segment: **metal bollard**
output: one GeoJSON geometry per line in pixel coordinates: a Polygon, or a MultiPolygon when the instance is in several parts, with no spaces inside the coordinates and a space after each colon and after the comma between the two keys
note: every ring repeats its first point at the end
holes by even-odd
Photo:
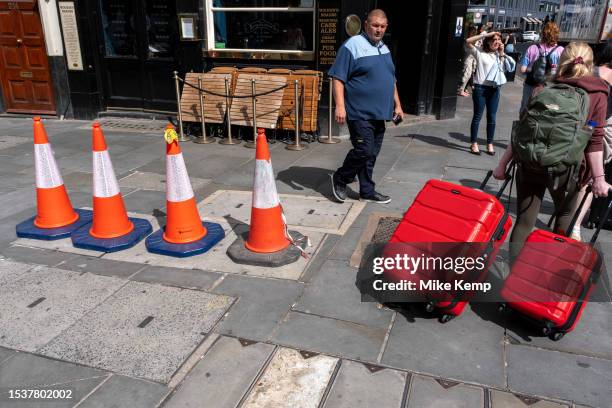
{"type": "Polygon", "coordinates": [[[335,144],[340,142],[340,139],[332,137],[333,113],[333,78],[329,78],[329,97],[328,102],[329,106],[328,113],[328,136],[326,137],[321,136],[319,139],[319,143],[330,144],[335,144]]]}
{"type": "Polygon", "coordinates": [[[295,139],[294,143],[286,145],[286,149],[296,151],[300,151],[308,147],[300,143],[300,128],[299,113],[300,109],[299,98],[299,85],[298,80],[294,80],[295,112],[295,139]]]}
{"type": "Polygon", "coordinates": [[[180,90],[178,72],[174,71],[175,86],[177,103],[177,113],[179,132],[179,136],[178,141],[183,142],[191,140],[191,138],[185,135],[183,129],[182,113],[180,103],[180,90]]]}
{"type": "Polygon", "coordinates": [[[207,144],[215,142],[213,138],[207,138],[206,131],[206,126],[204,114],[204,98],[202,90],[202,78],[198,76],[198,88],[200,108],[201,121],[202,131],[202,137],[195,137],[193,140],[194,143],[203,144],[207,144]]]}
{"type": "Polygon", "coordinates": [[[257,125],[256,102],[256,83],[255,79],[251,79],[252,102],[253,118],[252,127],[253,125],[253,140],[248,142],[244,144],[245,147],[250,148],[255,148],[257,139],[257,125]]]}
{"type": "Polygon", "coordinates": [[[227,138],[221,139],[218,143],[225,145],[231,145],[240,144],[240,142],[232,140],[231,125],[230,103],[229,84],[229,78],[225,76],[225,84],[226,106],[226,114],[227,134],[227,138]]]}

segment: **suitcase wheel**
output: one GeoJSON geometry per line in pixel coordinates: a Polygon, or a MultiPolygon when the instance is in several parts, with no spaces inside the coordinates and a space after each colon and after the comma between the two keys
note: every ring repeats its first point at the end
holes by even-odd
{"type": "Polygon", "coordinates": [[[456,316],[448,314],[443,314],[439,319],[440,323],[446,323],[454,319],[456,316]]]}
{"type": "Polygon", "coordinates": [[[500,313],[504,313],[504,314],[509,312],[510,310],[507,305],[506,303],[500,303],[499,307],[498,305],[498,310],[500,313]]]}
{"type": "Polygon", "coordinates": [[[595,222],[591,221],[588,221],[585,226],[586,226],[586,228],[590,229],[594,229],[596,226],[595,222]]]}
{"type": "Polygon", "coordinates": [[[435,304],[432,302],[427,302],[425,305],[425,309],[428,313],[432,313],[435,309],[435,304]]]}
{"type": "Polygon", "coordinates": [[[542,329],[542,334],[546,336],[551,336],[554,334],[553,331],[553,325],[551,322],[547,321],[544,325],[542,329]]]}
{"type": "Polygon", "coordinates": [[[549,338],[554,341],[558,341],[562,339],[564,337],[565,333],[561,332],[553,332],[553,333],[549,335],[549,338]]]}

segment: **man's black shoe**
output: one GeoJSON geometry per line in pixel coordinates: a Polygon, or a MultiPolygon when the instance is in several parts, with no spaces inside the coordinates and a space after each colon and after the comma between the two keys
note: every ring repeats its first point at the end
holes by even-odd
{"type": "Polygon", "coordinates": [[[336,175],[334,172],[331,176],[332,186],[332,191],[334,196],[339,202],[343,202],[346,200],[347,196],[347,190],[346,185],[340,185],[337,181],[336,175]]]}
{"type": "Polygon", "coordinates": [[[388,196],[384,195],[377,192],[375,192],[370,196],[364,197],[360,197],[361,201],[365,201],[370,202],[384,204],[389,203],[392,199],[388,196]]]}

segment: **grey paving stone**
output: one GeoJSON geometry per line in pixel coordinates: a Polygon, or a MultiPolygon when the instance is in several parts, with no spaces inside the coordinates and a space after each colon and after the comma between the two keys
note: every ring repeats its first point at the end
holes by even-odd
{"type": "Polygon", "coordinates": [[[39,351],[43,355],[106,369],[122,374],[167,383],[173,374],[198,345],[231,304],[232,298],[209,294],[203,292],[135,282],[130,282],[109,299],[63,333],[39,351]]]}
{"type": "Polygon", "coordinates": [[[232,408],[236,406],[247,392],[274,349],[272,345],[261,343],[242,345],[238,339],[221,336],[183,382],[177,388],[166,404],[166,408],[198,408],[204,406],[220,408],[232,408]]]}
{"type": "Polygon", "coordinates": [[[568,334],[560,341],[555,342],[546,337],[539,335],[533,337],[533,332],[537,333],[536,329],[532,329],[522,321],[518,319],[514,319],[508,326],[507,331],[512,337],[526,345],[531,345],[547,349],[562,351],[574,354],[583,355],[608,359],[612,359],[612,343],[610,340],[610,334],[612,331],[612,303],[601,303],[589,302],[586,306],[574,331],[568,334]]]}
{"type": "Polygon", "coordinates": [[[41,400],[29,400],[22,404],[8,404],[9,390],[21,389],[71,390],[71,399],[57,400],[57,405],[49,405],[60,407],[71,407],[101,383],[109,375],[103,371],[64,362],[57,361],[25,353],[16,353],[13,357],[0,366],[0,407],[26,406],[37,407],[48,405],[42,405],[41,400]]]}
{"type": "Polygon", "coordinates": [[[328,395],[324,405],[325,408],[368,408],[377,406],[386,408],[401,407],[407,376],[405,372],[388,369],[372,372],[363,364],[343,359],[342,364],[328,395]]]}
{"type": "Polygon", "coordinates": [[[312,277],[317,275],[320,271],[322,266],[326,261],[335,246],[339,242],[340,236],[333,234],[327,234],[324,239],[318,252],[313,258],[307,267],[302,276],[300,280],[304,282],[308,282],[311,281],[312,277]]]}
{"type": "MultiPolygon", "coordinates": [[[[166,178],[165,174],[161,174],[148,172],[142,172],[136,171],[120,179],[119,184],[122,189],[125,187],[146,190],[160,191],[165,192],[166,190],[166,178]]],[[[191,186],[194,191],[200,189],[211,181],[207,179],[201,179],[193,177],[190,177],[191,186]]]]}
{"type": "Polygon", "coordinates": [[[497,390],[491,390],[490,393],[491,408],[567,408],[570,406],[568,405],[545,400],[539,400],[536,398],[527,396],[527,397],[497,390]]]}
{"type": "Polygon", "coordinates": [[[435,318],[415,318],[408,309],[407,313],[408,317],[398,314],[391,332],[382,362],[391,366],[458,380],[500,386],[505,386],[505,378],[503,368],[503,328],[489,321],[482,320],[468,305],[462,315],[443,325],[435,318]]]}
{"type": "Polygon", "coordinates": [[[74,257],[76,255],[68,253],[51,250],[27,247],[18,245],[14,245],[12,246],[7,246],[0,248],[0,253],[6,258],[21,262],[38,265],[53,266],[57,265],[74,257]]]}
{"type": "Polygon", "coordinates": [[[35,189],[26,187],[2,194],[0,212],[0,219],[5,218],[18,213],[22,211],[26,208],[32,208],[32,215],[35,215],[36,198],[35,193],[35,189]]]}
{"type": "Polygon", "coordinates": [[[118,375],[113,375],[79,405],[79,407],[88,408],[118,408],[122,407],[139,408],[143,408],[156,407],[159,403],[171,390],[167,387],[163,385],[155,383],[118,375]]]}
{"type": "Polygon", "coordinates": [[[385,337],[385,330],[327,318],[291,311],[280,325],[273,338],[276,342],[297,348],[326,353],[338,356],[369,362],[375,362],[385,337]]]}
{"type": "Polygon", "coordinates": [[[521,393],[571,400],[578,403],[600,407],[607,407],[612,399],[612,389],[609,384],[612,377],[612,361],[553,351],[549,351],[520,345],[507,345],[508,387],[521,393]]]}
{"type": "Polygon", "coordinates": [[[245,400],[243,407],[247,408],[290,407],[317,408],[324,394],[327,385],[338,361],[338,359],[323,355],[305,356],[296,350],[284,348],[279,348],[276,352],[266,369],[245,400]]]}
{"type": "Polygon", "coordinates": [[[0,296],[3,300],[0,304],[0,345],[26,351],[35,351],[50,341],[107,298],[124,284],[123,280],[89,274],[82,274],[44,267],[38,267],[20,279],[0,286],[0,296]]]}
{"type": "Polygon", "coordinates": [[[361,215],[340,239],[329,255],[329,259],[349,262],[350,258],[358,245],[364,228],[367,223],[367,217],[365,212],[361,215]]]}
{"type": "Polygon", "coordinates": [[[139,190],[125,195],[124,200],[126,208],[129,212],[134,212],[148,214],[153,214],[154,210],[163,210],[166,206],[166,201],[165,192],[144,190],[139,190]]]}
{"type": "Polygon", "coordinates": [[[57,265],[56,268],[79,272],[89,272],[97,275],[112,276],[123,278],[127,278],[145,267],[144,265],[134,263],[117,261],[85,256],[77,255],[57,265]]]}
{"type": "Polygon", "coordinates": [[[459,384],[446,388],[433,378],[425,377],[418,375],[413,375],[409,392],[407,408],[435,407],[438,408],[484,408],[484,389],[464,384],[459,384]]]}
{"type": "Polygon", "coordinates": [[[22,278],[27,272],[33,268],[33,266],[28,264],[16,262],[9,261],[5,259],[0,259],[0,286],[22,278]]]}
{"type": "Polygon", "coordinates": [[[2,347],[0,347],[0,364],[1,364],[6,361],[16,353],[12,350],[2,347]]]}
{"type": "Polygon", "coordinates": [[[206,290],[223,275],[221,274],[199,270],[149,266],[135,275],[130,279],[133,280],[143,282],[155,283],[192,289],[206,290]]]}
{"type": "Polygon", "coordinates": [[[358,270],[349,266],[345,261],[330,260],[324,263],[320,271],[307,286],[303,294],[293,309],[307,313],[319,315],[352,322],[386,330],[390,323],[393,312],[387,309],[378,309],[375,302],[362,302],[360,293],[354,285],[358,270]]]}
{"type": "Polygon", "coordinates": [[[269,340],[270,335],[289,310],[303,290],[303,284],[289,281],[246,277],[242,276],[229,275],[213,290],[216,293],[239,298],[216,328],[217,332],[254,340],[269,340]]]}

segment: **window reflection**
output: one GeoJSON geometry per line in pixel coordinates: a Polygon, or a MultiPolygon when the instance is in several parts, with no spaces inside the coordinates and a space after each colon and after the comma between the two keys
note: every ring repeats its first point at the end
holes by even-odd
{"type": "Polygon", "coordinates": [[[312,41],[313,33],[313,13],[305,12],[294,13],[261,11],[245,12],[236,12],[214,11],[215,48],[250,49],[289,50],[313,51],[312,41]],[[228,31],[228,27],[233,28],[228,31]]]}
{"type": "Polygon", "coordinates": [[[169,2],[165,0],[148,0],[146,4],[146,17],[148,49],[148,54],[149,58],[172,57],[172,44],[176,43],[177,39],[176,22],[176,12],[174,8],[174,2],[169,2]]]}
{"type": "Polygon", "coordinates": [[[122,0],[102,0],[101,5],[102,22],[103,26],[105,45],[105,54],[108,56],[135,56],[136,50],[135,14],[131,2],[126,2],[122,0]]]}

